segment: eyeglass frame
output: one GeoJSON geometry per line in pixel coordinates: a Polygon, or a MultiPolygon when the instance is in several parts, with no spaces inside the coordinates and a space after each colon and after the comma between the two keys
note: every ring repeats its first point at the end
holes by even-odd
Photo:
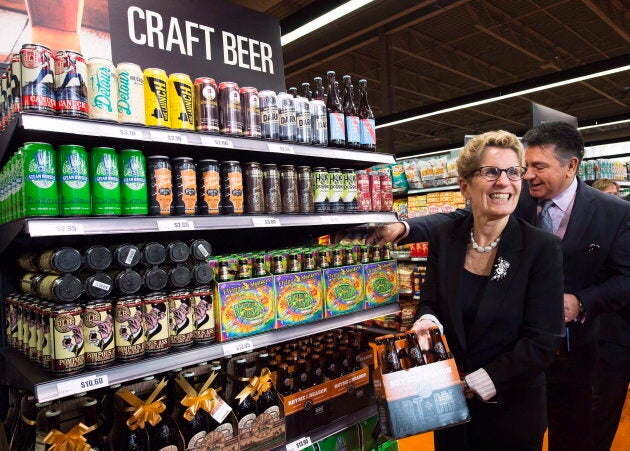
{"type": "Polygon", "coordinates": [[[486,180],[490,181],[494,181],[498,180],[501,176],[504,171],[508,180],[513,181],[518,181],[523,179],[527,171],[527,168],[523,166],[513,166],[506,168],[500,168],[493,166],[483,166],[476,169],[469,173],[467,177],[471,177],[477,173],[486,180]],[[486,168],[490,168],[495,169],[499,171],[497,178],[489,178],[480,171],[486,168]],[[518,178],[516,179],[511,178],[508,171],[513,169],[518,168],[522,170],[522,172],[518,178]]]}

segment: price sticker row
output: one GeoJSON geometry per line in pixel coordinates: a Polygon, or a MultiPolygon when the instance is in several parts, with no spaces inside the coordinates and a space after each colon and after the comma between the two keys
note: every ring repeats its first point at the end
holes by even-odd
{"type": "Polygon", "coordinates": [[[295,150],[293,146],[283,144],[269,143],[268,144],[268,151],[271,152],[287,154],[295,154],[295,150]]]}
{"type": "Polygon", "coordinates": [[[175,144],[188,144],[188,140],[187,136],[181,133],[172,132],[159,130],[151,130],[150,132],[151,140],[156,141],[175,144]]]}
{"type": "Polygon", "coordinates": [[[144,134],[142,130],[131,127],[120,126],[110,125],[99,125],[99,133],[101,136],[114,138],[129,139],[145,139],[144,134]]]}
{"type": "Polygon", "coordinates": [[[85,235],[83,224],[79,223],[65,222],[54,224],[46,221],[38,222],[40,221],[28,222],[28,233],[32,236],[54,236],[77,235],[85,235]]]}
{"type": "Polygon", "coordinates": [[[159,231],[179,231],[194,230],[195,228],[194,222],[190,220],[176,219],[161,219],[157,221],[157,227],[159,231]]]}
{"type": "Polygon", "coordinates": [[[109,385],[108,377],[105,373],[101,375],[92,375],[57,383],[57,396],[60,397],[67,396],[99,388],[105,387],[109,385]]]}
{"type": "Polygon", "coordinates": [[[310,437],[302,437],[302,438],[287,444],[286,447],[286,451],[297,451],[302,450],[313,445],[312,444],[310,437]]]}
{"type": "Polygon", "coordinates": [[[240,340],[234,342],[223,344],[223,352],[224,356],[230,356],[238,353],[247,352],[253,351],[254,347],[252,340],[240,340]]]}
{"type": "Polygon", "coordinates": [[[225,148],[234,149],[234,144],[232,140],[226,138],[215,136],[201,136],[201,141],[202,145],[210,147],[225,148]]]}
{"type": "Polygon", "coordinates": [[[255,227],[280,227],[281,225],[280,220],[279,218],[269,217],[264,217],[260,216],[262,217],[252,217],[252,225],[255,227]]]}

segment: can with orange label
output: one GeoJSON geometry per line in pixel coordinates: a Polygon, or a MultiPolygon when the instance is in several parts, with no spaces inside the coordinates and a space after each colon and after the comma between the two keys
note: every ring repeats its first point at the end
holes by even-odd
{"type": "Polygon", "coordinates": [[[144,70],[143,74],[145,107],[145,113],[146,125],[153,126],[158,126],[169,127],[170,123],[168,95],[168,80],[165,70],[154,68],[149,68],[144,70]]]}
{"type": "Polygon", "coordinates": [[[220,163],[221,194],[220,213],[225,215],[236,214],[243,214],[243,184],[242,169],[238,161],[226,161],[220,163]]]}
{"type": "Polygon", "coordinates": [[[219,215],[219,209],[221,188],[219,166],[217,160],[205,159],[199,161],[197,165],[198,214],[203,215],[219,215]]]}
{"type": "Polygon", "coordinates": [[[195,215],[197,212],[197,193],[196,168],[192,158],[188,157],[177,157],[172,160],[173,164],[174,210],[175,215],[195,215]]]}
{"type": "Polygon", "coordinates": [[[170,125],[173,129],[195,130],[194,111],[193,86],[192,82],[188,74],[179,73],[169,74],[168,81],[168,90],[170,125]]]}
{"type": "Polygon", "coordinates": [[[149,215],[172,215],[174,207],[171,165],[167,156],[156,155],[147,157],[147,169],[149,184],[149,215]]]}

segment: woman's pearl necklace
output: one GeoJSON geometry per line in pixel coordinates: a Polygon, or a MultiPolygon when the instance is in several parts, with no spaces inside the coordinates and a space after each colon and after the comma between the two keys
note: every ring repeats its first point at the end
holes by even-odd
{"type": "Polygon", "coordinates": [[[475,241],[473,233],[473,229],[471,229],[470,234],[470,239],[472,246],[473,249],[480,253],[484,253],[489,252],[496,248],[501,238],[500,236],[492,242],[491,242],[489,246],[481,246],[475,241]]]}

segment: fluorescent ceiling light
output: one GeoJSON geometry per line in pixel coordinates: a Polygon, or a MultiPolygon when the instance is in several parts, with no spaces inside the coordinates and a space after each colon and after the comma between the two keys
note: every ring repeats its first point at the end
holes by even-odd
{"type": "Polygon", "coordinates": [[[281,37],[281,45],[284,46],[324,26],[329,24],[354,11],[372,2],[374,0],[351,0],[313,20],[281,37]]]}
{"type": "Polygon", "coordinates": [[[630,70],[630,64],[624,66],[615,68],[548,84],[532,88],[522,90],[490,98],[472,102],[447,108],[415,116],[377,125],[376,129],[393,126],[412,121],[464,109],[495,102],[511,98],[525,95],[557,87],[580,82],[600,77],[630,70]]]}
{"type": "Polygon", "coordinates": [[[630,122],[630,119],[627,119],[623,120],[616,121],[610,122],[608,122],[586,126],[578,127],[578,130],[583,130],[595,128],[604,127],[630,122]]]}

